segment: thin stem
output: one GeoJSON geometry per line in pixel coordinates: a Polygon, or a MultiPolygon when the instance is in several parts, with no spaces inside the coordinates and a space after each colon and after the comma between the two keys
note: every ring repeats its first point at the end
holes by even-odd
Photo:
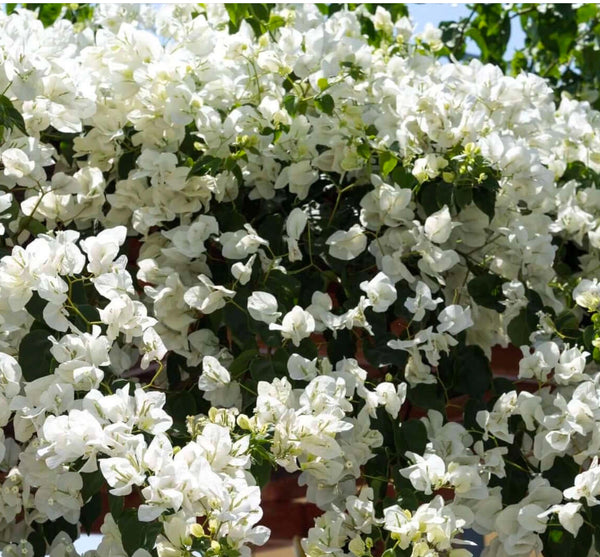
{"type": "Polygon", "coordinates": [[[153,386],[153,385],[155,381],[159,376],[163,370],[164,369],[164,365],[162,361],[161,362],[160,360],[158,369],[154,375],[149,383],[145,386],[144,385],[144,389],[148,389],[153,386]]]}

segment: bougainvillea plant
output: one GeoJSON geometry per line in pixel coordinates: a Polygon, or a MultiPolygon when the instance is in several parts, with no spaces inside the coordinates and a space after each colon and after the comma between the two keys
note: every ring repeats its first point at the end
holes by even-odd
{"type": "Polygon", "coordinates": [[[496,65],[439,61],[442,32],[429,27],[417,36],[402,10],[363,6],[335,11],[327,6],[191,5],[100,5],[82,14],[65,6],[48,21],[38,12],[21,8],[0,14],[0,225],[0,542],[4,557],[76,555],[71,541],[101,518],[102,543],[85,557],[247,556],[270,537],[261,520],[261,489],[275,468],[296,474],[309,499],[323,511],[301,544],[307,557],[471,556],[463,530],[496,534],[487,555],[595,555],[600,549],[600,177],[600,114],[564,93],[558,102],[545,79],[527,72],[508,78],[496,65]],[[512,344],[523,352],[512,379],[492,375],[492,347],[512,344]]]}

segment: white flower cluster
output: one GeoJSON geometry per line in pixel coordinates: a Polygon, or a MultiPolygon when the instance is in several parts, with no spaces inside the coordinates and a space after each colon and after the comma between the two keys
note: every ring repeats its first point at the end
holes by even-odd
{"type": "Polygon", "coordinates": [[[548,529],[560,526],[573,537],[587,527],[590,540],[600,535],[590,508],[600,504],[600,284],[600,190],[572,169],[600,172],[600,113],[564,95],[558,104],[544,79],[528,73],[509,78],[492,65],[440,63],[434,55],[443,48],[440,31],[429,28],[411,44],[412,24],[380,7],[322,15],[316,5],[279,5],[237,20],[224,5],[97,5],[89,21],[59,20],[47,27],[27,8],[0,17],[0,197],[0,545],[3,555],[75,555],[71,542],[107,490],[112,504],[103,521],[101,546],[85,556],[247,556],[270,536],[262,520],[260,488],[265,470],[278,466],[297,476],[309,499],[324,511],[302,544],[308,556],[368,557],[384,547],[421,556],[469,557],[460,538],[465,529],[497,533],[489,555],[520,557],[543,549],[548,529]],[[518,383],[492,380],[489,365],[492,346],[522,344],[518,383]],[[462,424],[448,420],[452,407],[461,411],[462,424]]]}

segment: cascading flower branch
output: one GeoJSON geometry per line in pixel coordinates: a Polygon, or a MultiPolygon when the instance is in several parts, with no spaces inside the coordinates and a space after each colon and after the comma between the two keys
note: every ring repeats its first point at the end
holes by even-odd
{"type": "Polygon", "coordinates": [[[510,78],[491,65],[440,62],[441,32],[430,28],[414,37],[410,20],[396,10],[359,6],[354,11],[314,5],[143,6],[103,4],[79,17],[71,5],[52,24],[26,8],[0,15],[0,191],[0,543],[3,556],[76,555],[71,541],[101,519],[102,544],[85,557],[247,556],[270,537],[262,519],[260,490],[274,468],[293,473],[322,512],[301,544],[308,557],[470,556],[464,530],[496,534],[486,555],[596,555],[600,549],[600,179],[600,114],[564,95],[558,106],[545,80],[529,73],[510,78]],[[523,351],[513,378],[495,377],[490,364],[493,347],[511,343],[523,351]]]}

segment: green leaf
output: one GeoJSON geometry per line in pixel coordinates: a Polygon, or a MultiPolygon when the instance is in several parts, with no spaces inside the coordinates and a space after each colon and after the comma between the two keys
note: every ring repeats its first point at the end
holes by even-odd
{"type": "Polygon", "coordinates": [[[273,468],[272,464],[266,459],[260,459],[260,463],[258,460],[252,462],[250,471],[252,475],[256,481],[258,486],[262,488],[267,484],[270,479],[273,468]]]}
{"type": "Polygon", "coordinates": [[[225,7],[229,16],[230,22],[229,29],[230,33],[234,33],[238,31],[241,23],[244,18],[248,16],[248,4],[232,3],[226,3],[225,7]]]}
{"type": "Polygon", "coordinates": [[[315,99],[315,105],[323,112],[328,115],[332,115],[335,105],[333,98],[329,94],[325,94],[315,99]]]}
{"type": "Polygon", "coordinates": [[[25,308],[29,314],[35,318],[39,323],[45,324],[43,316],[43,311],[48,302],[40,297],[37,292],[33,292],[32,296],[28,303],[26,304],[25,308]]]}
{"type": "Polygon", "coordinates": [[[326,334],[327,344],[327,353],[331,362],[336,362],[341,360],[344,358],[354,358],[356,354],[356,340],[349,330],[344,329],[337,332],[337,336],[334,338],[330,338],[329,333],[326,334]]]}
{"type": "Polygon", "coordinates": [[[381,171],[383,176],[387,176],[393,171],[397,164],[398,160],[391,152],[387,151],[383,151],[379,156],[379,162],[381,171]]]}
{"type": "Polygon", "coordinates": [[[273,379],[287,376],[287,363],[288,355],[286,351],[280,348],[272,357],[264,358],[258,358],[252,361],[250,365],[250,372],[251,376],[256,382],[263,381],[271,382],[273,379]]]}
{"type": "Polygon", "coordinates": [[[109,493],[108,496],[109,510],[114,520],[117,521],[121,515],[123,511],[124,503],[124,498],[122,497],[113,495],[109,493]]]}
{"type": "Polygon", "coordinates": [[[197,405],[193,394],[188,391],[178,391],[180,392],[175,392],[168,395],[166,405],[166,409],[171,417],[173,418],[174,422],[185,423],[188,416],[192,416],[197,414],[197,405]]]}
{"type": "Polygon", "coordinates": [[[139,155],[139,150],[125,152],[119,159],[117,165],[117,170],[118,176],[120,180],[124,180],[128,178],[130,171],[136,168],[136,161],[139,155]]]}
{"type": "Polygon", "coordinates": [[[591,350],[593,347],[592,343],[595,338],[595,334],[594,327],[593,325],[589,325],[584,329],[583,336],[583,341],[584,345],[587,350],[591,350]]]}
{"type": "Polygon", "coordinates": [[[39,13],[38,18],[43,24],[45,28],[51,25],[58,19],[61,14],[64,4],[60,3],[53,4],[51,3],[45,3],[43,4],[26,4],[28,9],[35,9],[39,7],[39,13]]]}
{"type": "Polygon", "coordinates": [[[279,15],[271,14],[268,22],[267,23],[266,27],[268,31],[272,32],[281,27],[285,26],[286,22],[284,18],[279,15]]]}
{"type": "Polygon", "coordinates": [[[59,518],[54,521],[45,521],[42,525],[43,534],[46,540],[50,543],[54,540],[59,533],[64,532],[73,540],[77,539],[79,535],[78,529],[76,524],[72,524],[68,522],[63,518],[59,518]]]}
{"type": "Polygon", "coordinates": [[[273,270],[270,274],[266,282],[266,286],[265,290],[272,293],[277,298],[280,310],[291,310],[293,306],[297,303],[297,297],[301,287],[300,281],[291,275],[285,274],[277,270],[273,270]]]}
{"type": "Polygon", "coordinates": [[[579,332],[579,320],[577,316],[570,310],[563,310],[554,320],[554,324],[557,330],[562,333],[566,335],[570,336],[579,332]]]}
{"type": "Polygon", "coordinates": [[[48,338],[50,331],[39,329],[33,330],[24,337],[19,347],[19,353],[18,360],[21,367],[24,378],[30,382],[51,373],[51,365],[52,357],[50,350],[52,343],[48,338]]]}
{"type": "Polygon", "coordinates": [[[507,328],[507,332],[512,344],[518,347],[529,344],[529,336],[532,331],[529,324],[527,308],[523,308],[520,312],[509,324],[507,328]]]}
{"type": "Polygon", "coordinates": [[[140,522],[137,517],[137,509],[125,509],[117,521],[117,524],[122,538],[123,546],[128,555],[131,556],[140,548],[145,549],[149,551],[153,549],[157,536],[162,530],[162,524],[159,522],[140,522]]]}
{"type": "Polygon", "coordinates": [[[453,189],[452,185],[445,182],[438,182],[436,185],[436,202],[439,208],[446,206],[450,207],[451,205],[453,193],[453,189]]]}
{"type": "Polygon", "coordinates": [[[369,160],[371,157],[371,149],[368,143],[364,142],[360,143],[356,146],[356,150],[358,155],[365,160],[369,160]]]}
{"type": "Polygon", "coordinates": [[[0,126],[7,128],[12,130],[15,127],[24,134],[27,135],[27,132],[24,120],[22,116],[9,99],[4,95],[0,95],[0,126]]]}
{"type": "Polygon", "coordinates": [[[459,186],[454,189],[454,198],[456,206],[458,211],[470,205],[473,200],[473,188],[466,186],[459,186]]]}
{"type": "Polygon", "coordinates": [[[32,557],[44,557],[46,554],[46,542],[42,533],[38,530],[31,532],[27,538],[27,541],[32,545],[34,553],[32,557]]]}
{"type": "Polygon", "coordinates": [[[209,175],[213,175],[217,173],[221,167],[223,163],[222,159],[209,155],[204,155],[195,161],[189,172],[187,176],[188,179],[193,176],[209,175]]]}
{"type": "Polygon", "coordinates": [[[269,4],[259,3],[254,4],[250,4],[249,9],[253,16],[258,20],[262,22],[268,22],[270,15],[270,8],[269,4]]]}
{"type": "Polygon", "coordinates": [[[91,533],[92,526],[96,520],[100,515],[102,511],[102,498],[100,493],[96,493],[81,509],[80,522],[84,529],[88,535],[91,533]]]}
{"type": "Polygon", "coordinates": [[[81,304],[77,306],[79,313],[73,312],[72,316],[76,326],[82,330],[86,330],[90,323],[99,321],[100,317],[97,308],[88,304],[81,304]]]}
{"type": "Polygon", "coordinates": [[[421,420],[411,419],[400,424],[400,427],[395,430],[394,437],[396,449],[399,454],[404,454],[408,451],[414,452],[421,455],[425,450],[428,439],[426,428],[424,424],[421,420]]]}
{"type": "Polygon", "coordinates": [[[489,362],[483,350],[479,346],[472,345],[459,347],[453,353],[453,367],[456,380],[456,388],[460,391],[476,398],[482,398],[491,385],[491,380],[492,376],[489,362]]]}
{"type": "Polygon", "coordinates": [[[29,215],[22,218],[19,223],[19,229],[28,231],[34,236],[48,232],[45,225],[31,216],[29,215]]]}
{"type": "Polygon", "coordinates": [[[286,94],[283,98],[282,102],[283,102],[284,107],[286,110],[290,115],[291,116],[295,115],[296,111],[296,97],[292,94],[286,94]]]}
{"type": "Polygon", "coordinates": [[[506,298],[502,292],[502,286],[507,280],[493,273],[485,273],[471,279],[467,285],[468,292],[475,302],[481,306],[492,309],[498,312],[504,312],[505,306],[500,302],[506,298]]]}
{"type": "Polygon", "coordinates": [[[442,394],[438,390],[438,384],[419,384],[414,387],[409,388],[407,396],[409,401],[416,406],[425,410],[434,409],[445,415],[445,406],[442,394]]]}
{"type": "Polygon", "coordinates": [[[495,191],[480,186],[473,189],[473,200],[475,204],[482,212],[488,216],[490,223],[493,219],[495,214],[495,205],[496,195],[495,191]]]}
{"type": "Polygon", "coordinates": [[[417,180],[413,174],[407,169],[400,165],[395,167],[391,174],[393,181],[402,188],[413,189],[418,184],[417,180]]]}
{"type": "Polygon", "coordinates": [[[232,378],[237,378],[249,369],[250,364],[258,355],[258,351],[255,349],[248,349],[239,354],[229,366],[228,370],[232,378]]]}
{"type": "Polygon", "coordinates": [[[89,473],[82,473],[83,486],[81,492],[82,498],[85,504],[91,497],[98,493],[105,484],[104,478],[100,470],[89,473]]]}

